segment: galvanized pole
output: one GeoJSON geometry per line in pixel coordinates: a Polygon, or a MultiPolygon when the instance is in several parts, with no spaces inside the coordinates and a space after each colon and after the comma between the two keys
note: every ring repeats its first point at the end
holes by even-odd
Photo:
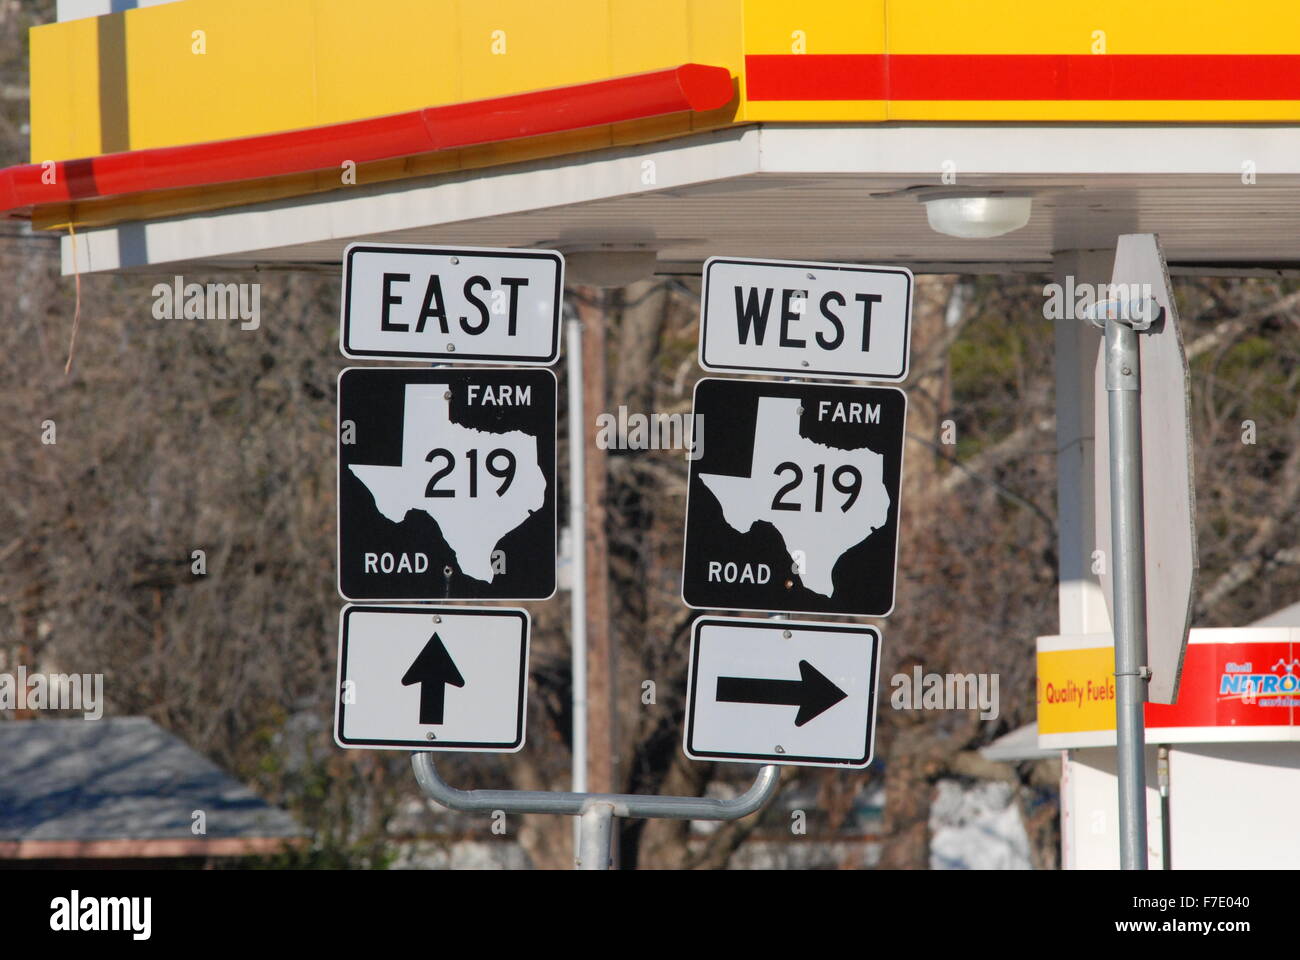
{"type": "Polygon", "coordinates": [[[447,809],[472,813],[538,813],[575,816],[578,820],[580,843],[574,864],[580,869],[609,869],[612,856],[613,822],[615,818],[644,818],[713,821],[733,821],[760,811],[775,794],[779,784],[779,768],[774,765],[763,766],[746,792],[728,800],[714,798],[615,794],[596,794],[508,790],[462,790],[450,786],[439,775],[431,752],[423,751],[412,754],[414,774],[424,794],[447,809]]]}
{"type": "MultiPolygon", "coordinates": [[[[572,791],[585,794],[587,788],[587,673],[585,507],[584,385],[583,380],[582,321],[573,315],[567,322],[567,378],[569,454],[569,519],[571,562],[571,612],[572,688],[572,791]]],[[[575,855],[578,836],[575,831],[575,855]]]]}
{"type": "Polygon", "coordinates": [[[615,653],[612,642],[609,588],[609,560],[606,512],[607,456],[591,427],[606,408],[606,339],[608,292],[587,286],[576,290],[575,307],[582,329],[583,395],[581,428],[574,440],[584,446],[585,477],[583,545],[586,551],[585,586],[587,668],[587,790],[611,794],[617,781],[615,772],[618,716],[614,701],[614,673],[615,653]]]}
{"type": "Polygon", "coordinates": [[[609,870],[611,862],[613,829],[614,806],[606,800],[590,803],[578,818],[580,840],[576,863],[577,870],[609,870]]]}
{"type": "Polygon", "coordinates": [[[1105,323],[1105,369],[1110,436],[1111,535],[1116,692],[1121,869],[1146,870],[1148,865],[1147,840],[1144,709],[1150,673],[1147,661],[1145,557],[1138,334],[1130,323],[1108,316],[1105,323]]]}

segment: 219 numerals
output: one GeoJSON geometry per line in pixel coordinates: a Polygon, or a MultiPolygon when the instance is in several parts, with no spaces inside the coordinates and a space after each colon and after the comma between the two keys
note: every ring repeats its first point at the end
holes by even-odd
{"type": "MultiPolygon", "coordinates": [[[[498,448],[490,451],[484,461],[484,467],[489,474],[502,481],[496,490],[496,496],[503,496],[513,482],[517,464],[515,455],[509,450],[498,448]]],[[[450,489],[438,489],[437,483],[454,471],[456,462],[454,455],[446,448],[438,448],[429,452],[425,458],[426,462],[444,461],[444,465],[432,475],[425,489],[425,497],[434,498],[454,497],[457,491],[450,489]]],[[[468,497],[478,497],[479,461],[479,449],[471,449],[464,454],[469,466],[469,484],[468,497]]]]}
{"type": "MultiPolygon", "coordinates": [[[[831,476],[831,483],[838,492],[845,495],[845,500],[840,506],[841,512],[847,512],[856,501],[861,491],[862,477],[858,469],[850,465],[843,465],[836,469],[831,476]]],[[[804,477],[803,469],[793,462],[787,461],[778,465],[773,472],[777,477],[790,472],[794,477],[778,490],[772,501],[771,509],[775,510],[802,511],[802,504],[785,500],[786,495],[792,492],[802,484],[804,477]]],[[[824,499],[826,464],[819,464],[812,469],[815,476],[814,512],[822,512],[824,499]]]]}

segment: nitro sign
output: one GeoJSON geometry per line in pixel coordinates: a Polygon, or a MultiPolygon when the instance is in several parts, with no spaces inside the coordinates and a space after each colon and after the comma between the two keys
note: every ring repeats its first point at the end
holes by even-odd
{"type": "Polygon", "coordinates": [[[904,380],[908,372],[913,281],[909,270],[899,267],[878,267],[714,257],[705,262],[699,362],[706,370],[788,374],[843,379],[904,380]]]}

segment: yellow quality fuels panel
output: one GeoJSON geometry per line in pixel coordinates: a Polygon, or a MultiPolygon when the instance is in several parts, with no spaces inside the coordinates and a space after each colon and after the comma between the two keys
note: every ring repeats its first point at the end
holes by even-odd
{"type": "Polygon", "coordinates": [[[1114,649],[1109,646],[1091,648],[1037,652],[1038,681],[1038,731],[1039,735],[1116,730],[1114,659],[1114,649]]]}

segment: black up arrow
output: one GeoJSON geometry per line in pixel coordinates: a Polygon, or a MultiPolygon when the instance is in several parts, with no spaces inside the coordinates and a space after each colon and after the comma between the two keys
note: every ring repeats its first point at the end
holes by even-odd
{"type": "Polygon", "coordinates": [[[459,688],[465,686],[465,681],[444,646],[439,636],[436,632],[430,639],[402,678],[402,685],[420,684],[420,724],[442,724],[444,720],[445,686],[450,685],[459,688]]]}
{"type": "Polygon", "coordinates": [[[717,683],[716,698],[718,702],[786,705],[799,706],[795,722],[795,727],[801,727],[847,697],[846,693],[807,662],[802,659],[799,663],[801,680],[789,680],[719,677],[717,683]]]}

